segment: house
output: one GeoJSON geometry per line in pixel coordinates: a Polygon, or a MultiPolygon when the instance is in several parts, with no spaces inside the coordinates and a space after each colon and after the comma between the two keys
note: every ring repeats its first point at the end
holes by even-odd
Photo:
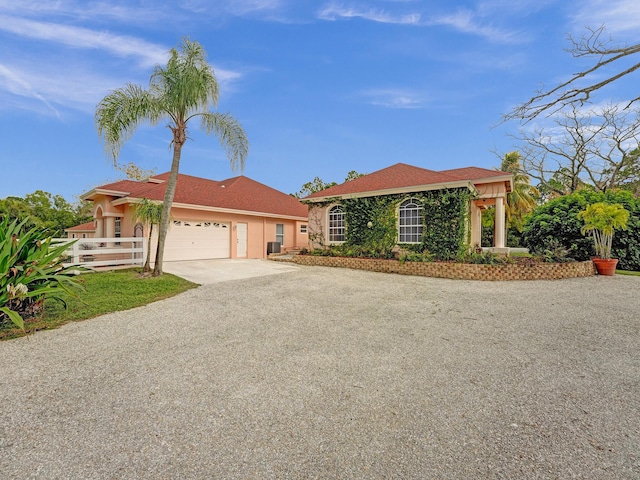
{"type": "MultiPolygon", "coordinates": [[[[275,241],[285,250],[306,246],[308,242],[307,228],[308,220],[308,208],[297,199],[244,176],[239,176],[220,181],[179,174],[165,246],[164,261],[222,258],[266,258],[268,246],[275,250],[275,241]]],[[[97,187],[81,196],[81,200],[92,201],[95,230],[81,233],[93,234],[96,238],[147,237],[149,226],[134,220],[135,206],[144,198],[159,202],[163,201],[169,172],[141,181],[123,180],[97,187]]],[[[158,228],[154,225],[150,251],[155,252],[158,228]]],[[[81,232],[77,228],[88,226],[79,226],[68,230],[74,235],[81,232]]]]}
{"type": "Polygon", "coordinates": [[[95,221],[89,222],[65,229],[68,239],[83,238],[94,238],[95,234],[95,221]]]}
{"type": "Polygon", "coordinates": [[[356,245],[368,242],[377,245],[397,245],[432,251],[438,248],[438,239],[457,237],[457,245],[466,248],[481,244],[482,212],[490,206],[495,206],[495,230],[493,251],[505,252],[505,207],[506,197],[513,187],[513,178],[510,173],[474,167],[436,171],[399,163],[386,168],[312,194],[302,200],[309,205],[309,231],[311,247],[319,247],[347,242],[356,245]]]}

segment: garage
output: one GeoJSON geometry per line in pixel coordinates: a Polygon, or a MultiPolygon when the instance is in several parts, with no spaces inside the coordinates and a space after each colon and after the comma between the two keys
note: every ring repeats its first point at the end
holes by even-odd
{"type": "Polygon", "coordinates": [[[230,258],[231,231],[230,224],[211,221],[172,220],[165,242],[164,260],[168,261],[183,260],[192,260],[222,258],[230,258]]]}

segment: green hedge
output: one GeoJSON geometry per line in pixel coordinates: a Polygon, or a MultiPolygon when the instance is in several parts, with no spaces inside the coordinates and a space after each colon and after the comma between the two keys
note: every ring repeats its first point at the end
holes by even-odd
{"type": "Polygon", "coordinates": [[[577,260],[587,260],[595,254],[592,237],[580,234],[583,223],[577,216],[578,212],[585,209],[587,205],[600,202],[615,203],[621,203],[630,213],[628,230],[620,230],[615,232],[613,240],[612,256],[619,259],[619,269],[640,271],[640,198],[635,198],[631,192],[626,191],[606,192],[579,191],[573,194],[560,197],[549,202],[537,208],[528,219],[523,230],[524,245],[536,254],[542,252],[550,247],[558,244],[568,250],[570,256],[577,260]]]}
{"type": "Polygon", "coordinates": [[[417,252],[428,252],[438,259],[446,260],[453,259],[467,252],[469,244],[469,202],[472,194],[465,188],[457,188],[415,193],[339,200],[338,202],[345,207],[345,218],[347,226],[345,240],[345,247],[355,247],[372,257],[389,258],[393,256],[393,249],[397,244],[398,235],[397,222],[397,208],[400,203],[409,198],[413,198],[421,202],[425,219],[422,242],[418,244],[402,244],[406,249],[417,252]]]}

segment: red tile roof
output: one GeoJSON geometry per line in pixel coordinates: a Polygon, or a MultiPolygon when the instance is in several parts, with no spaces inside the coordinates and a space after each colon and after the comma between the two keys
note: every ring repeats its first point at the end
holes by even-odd
{"type": "MultiPolygon", "coordinates": [[[[179,173],[174,199],[174,203],[222,208],[226,209],[307,218],[309,209],[297,199],[244,176],[239,176],[220,181],[211,180],[179,173]]],[[[125,180],[97,187],[96,190],[105,190],[121,192],[123,197],[141,198],[162,201],[164,197],[169,172],[150,177],[149,181],[141,182],[125,180]],[[162,180],[162,183],[154,183],[154,180],[162,180]]],[[[85,198],[92,198],[92,194],[85,198]]]]}
{"type": "Polygon", "coordinates": [[[486,179],[492,177],[500,177],[509,176],[510,174],[503,172],[475,167],[469,167],[440,171],[436,171],[399,163],[372,173],[309,195],[305,199],[321,198],[361,193],[380,191],[418,186],[435,185],[467,181],[486,179]]]}
{"type": "Polygon", "coordinates": [[[455,177],[459,179],[470,180],[477,180],[495,177],[502,177],[511,175],[510,173],[497,170],[492,170],[473,166],[467,167],[439,171],[441,173],[455,177]]]}
{"type": "Polygon", "coordinates": [[[78,225],[65,229],[65,231],[95,231],[95,226],[93,221],[78,225]]]}

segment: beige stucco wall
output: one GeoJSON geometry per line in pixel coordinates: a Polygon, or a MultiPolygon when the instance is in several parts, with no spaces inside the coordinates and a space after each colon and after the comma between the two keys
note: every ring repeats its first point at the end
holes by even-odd
{"type": "MultiPolygon", "coordinates": [[[[496,201],[505,204],[507,192],[505,183],[503,182],[489,182],[476,184],[478,199],[472,201],[470,207],[470,246],[480,245],[482,228],[481,219],[481,213],[486,207],[496,205],[496,201]]],[[[309,218],[310,248],[320,248],[330,244],[327,233],[328,211],[334,204],[323,206],[314,206],[311,204],[309,211],[309,218]]],[[[504,228],[504,218],[503,221],[496,228],[504,228]]],[[[411,196],[408,192],[407,196],[411,196]]]]}
{"type": "MultiPolygon", "coordinates": [[[[301,223],[307,225],[307,222],[297,220],[276,218],[245,214],[239,214],[182,208],[172,208],[171,215],[173,219],[178,220],[207,221],[225,223],[229,223],[231,227],[230,252],[231,258],[238,258],[237,245],[237,223],[247,223],[247,258],[267,258],[267,242],[276,241],[276,224],[284,224],[284,249],[302,248],[307,246],[307,235],[299,235],[301,223]]],[[[132,237],[135,224],[132,220],[133,216],[132,211],[127,209],[123,223],[123,233],[125,223],[131,230],[132,237]]],[[[148,225],[144,227],[144,236],[148,234],[148,225]]],[[[152,256],[155,251],[155,244],[151,244],[152,256]]]]}
{"type": "MultiPolygon", "coordinates": [[[[287,250],[308,247],[308,233],[301,233],[301,225],[308,225],[307,220],[288,219],[247,214],[229,213],[179,207],[173,207],[171,213],[173,219],[227,223],[231,226],[231,237],[230,250],[231,258],[237,258],[237,223],[247,223],[247,258],[266,258],[267,242],[276,241],[276,224],[284,224],[284,243],[283,248],[287,250]]],[[[95,237],[113,237],[115,230],[115,217],[121,217],[121,237],[133,237],[136,223],[134,216],[135,204],[125,204],[114,206],[111,202],[113,197],[98,195],[94,198],[93,212],[96,223],[96,232],[95,237]]],[[[145,224],[143,235],[147,236],[149,227],[145,224]]],[[[155,246],[151,244],[152,252],[155,252],[155,246]]]]}

